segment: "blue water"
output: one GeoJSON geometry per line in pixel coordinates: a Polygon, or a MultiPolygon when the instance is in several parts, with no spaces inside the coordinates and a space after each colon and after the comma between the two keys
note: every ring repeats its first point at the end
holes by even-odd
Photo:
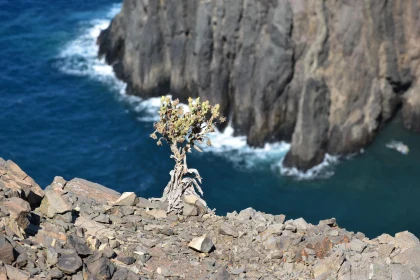
{"type": "MultiPolygon", "coordinates": [[[[67,178],[80,177],[103,184],[118,191],[136,191],[138,195],[147,197],[160,195],[169,178],[168,172],[172,167],[168,147],[158,147],[148,136],[152,130],[152,120],[156,109],[154,101],[144,101],[123,95],[124,85],[116,81],[109,68],[96,59],[95,37],[120,7],[119,1],[103,0],[88,1],[0,0],[0,156],[15,161],[44,188],[57,174],[67,178]]],[[[398,118],[380,134],[374,144],[361,155],[348,159],[340,159],[338,164],[332,165],[318,179],[304,180],[282,176],[278,166],[287,149],[287,145],[278,144],[255,150],[245,146],[243,138],[232,138],[227,133],[216,135],[215,148],[202,154],[193,154],[189,161],[190,166],[198,168],[204,180],[203,187],[208,204],[220,214],[249,207],[274,214],[283,213],[290,218],[304,217],[308,221],[314,223],[321,219],[336,217],[340,226],[356,231],[362,231],[372,237],[384,232],[393,233],[407,229],[420,236],[420,209],[417,205],[420,194],[420,137],[402,129],[398,118]],[[410,145],[411,153],[405,156],[384,147],[392,138],[410,145]]]]}

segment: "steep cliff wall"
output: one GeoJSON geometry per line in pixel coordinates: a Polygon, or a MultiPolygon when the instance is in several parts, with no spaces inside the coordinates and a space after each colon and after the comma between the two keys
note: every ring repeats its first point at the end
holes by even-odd
{"type": "Polygon", "coordinates": [[[324,153],[338,154],[355,152],[371,142],[379,129],[401,108],[405,127],[420,132],[420,3],[416,0],[318,0],[314,1],[296,0],[237,0],[227,1],[165,0],[159,1],[137,0],[125,0],[121,11],[113,20],[109,28],[103,31],[98,39],[99,51],[113,67],[118,77],[128,83],[128,93],[144,97],[159,96],[170,92],[182,100],[189,96],[198,96],[220,104],[223,112],[230,120],[237,134],[247,134],[249,145],[260,146],[269,141],[287,140],[292,142],[292,147],[285,161],[286,165],[306,169],[322,161],[324,153]]]}

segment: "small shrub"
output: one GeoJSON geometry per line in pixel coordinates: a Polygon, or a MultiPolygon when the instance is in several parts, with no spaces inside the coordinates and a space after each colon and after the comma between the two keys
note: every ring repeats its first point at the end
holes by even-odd
{"type": "Polygon", "coordinates": [[[224,117],[220,116],[219,109],[219,105],[210,105],[208,101],[200,102],[200,98],[194,99],[188,98],[188,111],[185,111],[183,107],[179,104],[179,99],[171,100],[171,98],[163,96],[161,99],[161,104],[159,112],[160,120],[154,124],[155,131],[150,136],[157,141],[157,145],[162,145],[164,141],[169,144],[172,152],[171,158],[175,159],[175,164],[174,169],[170,172],[171,178],[165,189],[161,200],[168,202],[168,212],[174,211],[179,213],[182,209],[182,195],[193,194],[200,198],[195,189],[203,196],[203,192],[199,184],[202,179],[196,169],[187,168],[187,153],[191,153],[193,148],[200,152],[202,151],[197,144],[205,144],[211,147],[211,141],[207,135],[215,131],[214,127],[216,123],[220,123],[225,121],[224,117]],[[189,177],[189,175],[195,175],[195,177],[189,177]]]}

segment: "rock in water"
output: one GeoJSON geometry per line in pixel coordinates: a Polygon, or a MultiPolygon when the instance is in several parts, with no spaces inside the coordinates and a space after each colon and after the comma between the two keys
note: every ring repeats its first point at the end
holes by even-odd
{"type": "Polygon", "coordinates": [[[204,236],[193,238],[192,241],[187,245],[191,248],[196,250],[200,252],[207,253],[211,251],[213,249],[214,245],[210,238],[209,239],[206,235],[202,235],[204,236]]]}
{"type": "Polygon", "coordinates": [[[124,192],[121,196],[121,197],[117,199],[114,203],[114,205],[119,206],[131,206],[135,205],[136,201],[136,194],[133,192],[124,192]]]}

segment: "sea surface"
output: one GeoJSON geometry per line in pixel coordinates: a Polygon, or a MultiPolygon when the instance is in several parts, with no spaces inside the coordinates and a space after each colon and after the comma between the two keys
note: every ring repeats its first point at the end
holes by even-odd
{"type": "MultiPolygon", "coordinates": [[[[150,137],[159,103],[156,99],[144,100],[124,95],[125,85],[115,79],[111,68],[97,59],[96,37],[121,7],[120,1],[104,0],[81,1],[45,0],[0,0],[0,156],[14,161],[43,187],[47,186],[57,174],[68,180],[79,177],[103,184],[120,192],[133,191],[143,197],[160,196],[169,178],[169,172],[173,166],[168,146],[158,147],[150,137]]],[[[384,232],[392,234],[406,229],[420,236],[420,136],[408,132],[401,128],[398,116],[379,136],[374,144],[355,156],[343,158],[329,157],[321,167],[306,174],[281,169],[281,162],[289,147],[288,143],[275,143],[260,149],[248,148],[245,137],[232,137],[231,129],[213,136],[214,147],[190,156],[189,165],[199,170],[203,179],[204,199],[220,214],[249,207],[273,214],[286,214],[288,218],[304,217],[308,222],[316,223],[321,219],[336,217],[339,225],[353,231],[362,231],[372,238],[384,232]],[[392,140],[402,141],[410,147],[410,153],[406,156],[384,146],[392,140]],[[286,177],[285,172],[294,175],[286,177]]]]}

